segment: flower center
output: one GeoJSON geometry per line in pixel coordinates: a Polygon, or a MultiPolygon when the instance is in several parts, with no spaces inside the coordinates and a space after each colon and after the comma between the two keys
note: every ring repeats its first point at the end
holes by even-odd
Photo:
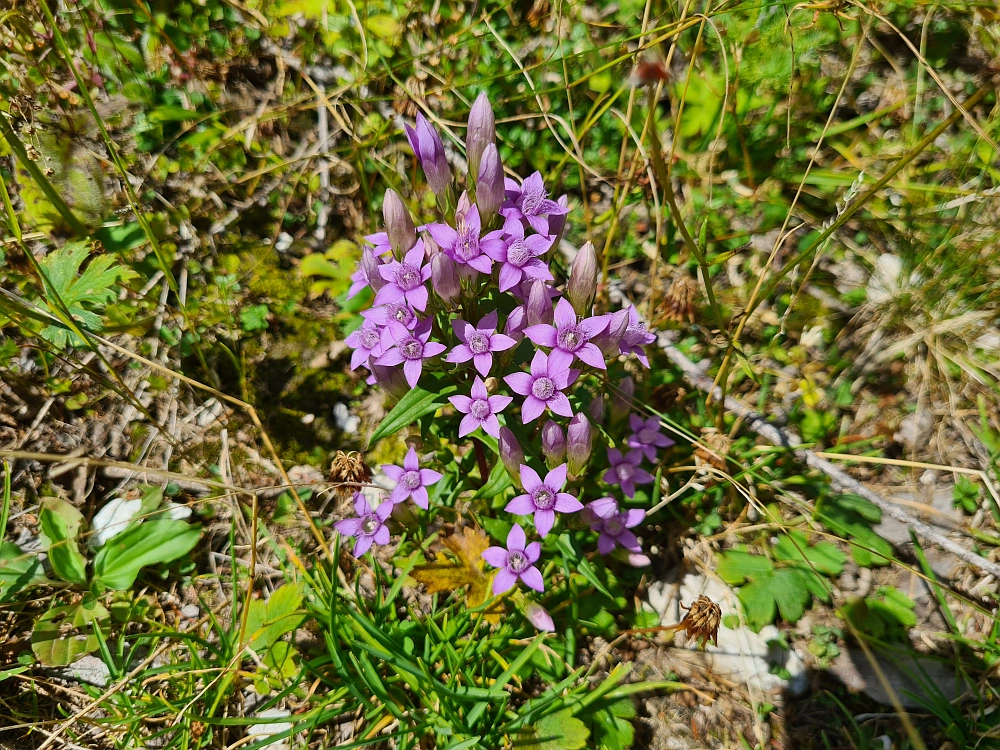
{"type": "Polygon", "coordinates": [[[473,401],[470,408],[470,414],[476,419],[481,421],[487,418],[491,413],[491,407],[486,399],[478,399],[473,401]]]}
{"type": "Polygon", "coordinates": [[[557,347],[566,351],[574,352],[581,347],[587,342],[587,336],[577,325],[570,325],[559,329],[557,336],[557,347]]]}
{"type": "Polygon", "coordinates": [[[635,471],[634,467],[628,463],[622,463],[617,466],[615,470],[620,482],[632,481],[635,471]]]}
{"type": "Polygon", "coordinates": [[[418,339],[414,337],[413,336],[401,343],[399,347],[401,352],[405,359],[409,360],[422,359],[423,343],[418,339]]]}
{"type": "Polygon", "coordinates": [[[399,304],[390,305],[390,316],[398,322],[408,327],[411,322],[412,322],[414,315],[412,311],[408,306],[399,304]]]}
{"type": "Polygon", "coordinates": [[[362,348],[370,350],[374,348],[379,342],[379,335],[376,329],[367,327],[361,329],[359,337],[362,348]]]}
{"type": "Polygon", "coordinates": [[[637,434],[638,441],[643,444],[651,444],[659,432],[650,428],[642,428],[637,434]]]}
{"type": "Polygon", "coordinates": [[[521,210],[524,215],[533,215],[537,214],[542,204],[545,195],[544,190],[532,191],[522,193],[522,203],[521,210]]]}
{"type": "Polygon", "coordinates": [[[526,244],[523,239],[516,239],[507,247],[507,262],[512,265],[519,268],[523,266],[533,256],[529,248],[526,244]]]}
{"type": "Polygon", "coordinates": [[[533,396],[541,400],[546,401],[550,400],[555,394],[557,389],[553,380],[545,375],[534,380],[531,387],[531,392],[533,396]]]}
{"type": "Polygon", "coordinates": [[[376,532],[381,525],[380,519],[374,514],[367,514],[361,522],[361,529],[364,534],[370,535],[376,532]]]}
{"type": "Polygon", "coordinates": [[[617,536],[625,529],[622,518],[618,515],[604,521],[603,531],[611,536],[617,536]]]}
{"type": "Polygon", "coordinates": [[[526,556],[521,550],[510,550],[507,555],[506,564],[507,569],[512,573],[519,574],[525,571],[531,565],[526,556]]]}
{"type": "Polygon", "coordinates": [[[532,500],[537,510],[549,510],[555,505],[555,493],[547,486],[543,486],[536,489],[532,494],[532,500]]]}
{"type": "Polygon", "coordinates": [[[411,470],[404,473],[401,479],[401,483],[407,490],[413,490],[421,486],[420,473],[416,470],[411,470]]]}
{"type": "Polygon", "coordinates": [[[482,354],[490,351],[490,336],[477,330],[468,336],[468,348],[475,354],[482,354]]]}
{"type": "Polygon", "coordinates": [[[395,276],[397,285],[406,292],[412,290],[421,284],[421,274],[419,269],[407,263],[402,263],[396,272],[395,276]]]}
{"type": "Polygon", "coordinates": [[[479,238],[469,229],[461,229],[458,241],[455,248],[455,252],[458,260],[466,262],[475,258],[480,255],[479,246],[479,238]]]}

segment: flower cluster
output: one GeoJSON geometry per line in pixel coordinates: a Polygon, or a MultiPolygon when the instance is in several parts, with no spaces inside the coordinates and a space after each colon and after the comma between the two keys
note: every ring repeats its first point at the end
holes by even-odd
{"type": "MultiPolygon", "coordinates": [[[[446,145],[423,114],[405,132],[444,219],[417,225],[398,193],[386,191],[383,210],[386,231],[369,236],[349,294],[374,293],[372,306],[346,341],[352,349],[351,368],[367,368],[370,380],[399,398],[411,389],[451,387],[450,410],[435,420],[434,431],[454,443],[476,440],[480,471],[488,470],[486,452],[492,444],[517,491],[503,508],[522,522],[513,524],[504,547],[492,546],[482,556],[495,569],[493,593],[500,596],[519,582],[540,592],[545,585],[538,567],[543,543],[529,540],[523,523],[529,519],[541,541],[575,512],[597,533],[597,549],[605,555],[620,547],[637,560],[642,550],[633,529],[645,519],[644,510],[622,508],[612,496],[601,497],[585,506],[581,499],[597,482],[581,480],[593,468],[607,485],[634,499],[636,487],[655,480],[643,462],[657,463],[657,451],[672,445],[657,421],[631,414],[631,379],[609,375],[608,366],[623,367],[631,356],[648,368],[645,347],[656,338],[646,330],[634,306],[595,314],[594,302],[598,286],[598,263],[594,246],[587,242],[574,256],[565,283],[558,283],[552,261],[559,248],[569,212],[567,197],[552,199],[538,171],[519,181],[505,176],[495,138],[495,117],[485,94],[479,96],[469,116],[466,151],[469,169],[464,190],[458,193],[446,145]],[[628,413],[631,433],[607,451],[607,468],[592,446],[597,436],[609,435],[628,413]],[[544,479],[525,454],[526,441],[538,441],[547,470],[544,479]],[[618,383],[605,426],[604,392],[610,382],[618,383]]],[[[337,522],[338,531],[356,538],[355,555],[388,540],[385,523],[393,506],[408,499],[428,509],[428,487],[442,478],[439,472],[421,468],[412,447],[402,465],[382,467],[396,487],[374,510],[360,494],[356,498],[357,517],[337,522]]]]}

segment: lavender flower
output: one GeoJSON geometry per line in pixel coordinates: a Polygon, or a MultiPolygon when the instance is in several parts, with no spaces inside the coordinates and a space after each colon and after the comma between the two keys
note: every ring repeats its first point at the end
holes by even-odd
{"type": "Polygon", "coordinates": [[[362,256],[355,271],[351,276],[352,284],[348,291],[347,299],[351,299],[359,293],[366,287],[371,286],[376,293],[385,283],[378,272],[378,268],[381,263],[378,257],[371,248],[365,247],[362,251],[362,256]]]}
{"type": "Polygon", "coordinates": [[[489,435],[496,438],[500,437],[500,425],[496,415],[508,406],[512,402],[512,397],[499,395],[489,396],[487,389],[483,380],[477,376],[472,386],[470,396],[457,395],[449,397],[449,401],[461,412],[465,414],[460,424],[459,437],[464,437],[480,427],[489,435]]]}
{"type": "Polygon", "coordinates": [[[381,468],[386,475],[397,483],[390,496],[390,505],[401,503],[408,499],[412,499],[415,504],[424,509],[428,508],[429,496],[426,488],[438,482],[442,477],[441,473],[428,469],[421,469],[415,449],[411,446],[403,461],[403,466],[389,465],[382,465],[381,468]]]}
{"type": "Polygon", "coordinates": [[[551,412],[567,417],[574,416],[567,397],[562,391],[574,381],[579,374],[579,370],[569,369],[567,364],[557,368],[542,351],[536,351],[531,363],[530,373],[518,372],[505,377],[505,381],[513,391],[526,397],[522,405],[522,423],[526,424],[536,419],[548,408],[551,412]]]}
{"type": "Polygon", "coordinates": [[[439,195],[446,190],[451,181],[451,173],[446,158],[442,141],[439,135],[422,114],[418,113],[416,117],[416,127],[404,126],[405,131],[411,147],[418,158],[424,170],[428,183],[435,195],[439,195]]]}
{"type": "Polygon", "coordinates": [[[619,351],[619,346],[629,324],[629,312],[626,307],[610,315],[606,329],[592,339],[592,343],[598,347],[605,356],[617,355],[619,351]]]}
{"type": "Polygon", "coordinates": [[[526,619],[538,630],[548,632],[554,632],[555,628],[554,623],[550,614],[544,607],[534,602],[529,602],[525,610],[526,619]]]}
{"type": "Polygon", "coordinates": [[[602,478],[607,484],[619,484],[627,497],[634,497],[636,484],[647,484],[654,481],[654,477],[647,471],[638,467],[642,460],[642,453],[637,450],[631,451],[623,456],[619,449],[608,449],[608,456],[611,467],[607,469],[602,478]]]}
{"type": "Polygon", "coordinates": [[[492,260],[487,251],[493,251],[503,244],[501,230],[497,230],[481,237],[481,222],[478,206],[472,205],[464,215],[456,217],[457,228],[453,228],[446,224],[436,223],[427,225],[426,230],[445,253],[457,264],[488,275],[492,269],[492,260]]]}
{"type": "Polygon", "coordinates": [[[454,332],[462,343],[452,349],[447,358],[447,362],[458,363],[473,360],[476,370],[483,376],[489,375],[493,362],[493,352],[505,351],[516,345],[516,341],[507,335],[495,333],[498,321],[497,311],[493,311],[480,320],[476,327],[458,318],[452,322],[454,332]]]}
{"type": "Polygon", "coordinates": [[[393,189],[386,189],[383,204],[383,215],[389,243],[393,251],[399,256],[409,251],[417,242],[416,230],[409,212],[399,195],[393,189]]]}
{"type": "Polygon", "coordinates": [[[567,446],[565,433],[559,424],[549,419],[543,426],[541,435],[542,441],[542,449],[546,464],[551,469],[562,463],[566,455],[566,450],[567,446]]]}
{"type": "Polygon", "coordinates": [[[532,325],[525,329],[525,335],[539,346],[553,347],[550,358],[554,367],[568,367],[576,357],[585,363],[600,369],[606,369],[604,358],[599,348],[589,340],[605,329],[611,316],[605,315],[595,316],[578,320],[572,305],[565,299],[560,299],[556,305],[553,321],[554,325],[532,325]]]}
{"type": "Polygon", "coordinates": [[[609,518],[619,512],[617,501],[612,497],[603,497],[587,504],[580,515],[581,520],[589,525],[593,525],[604,519],[609,518]]]}
{"type": "Polygon", "coordinates": [[[581,316],[586,314],[591,308],[597,286],[597,262],[596,251],[593,244],[588,241],[579,250],[573,261],[566,288],[566,294],[576,312],[581,316]]]}
{"type": "Polygon", "coordinates": [[[499,569],[495,576],[493,586],[493,594],[497,596],[511,589],[520,578],[528,587],[540,592],[544,591],[544,583],[541,573],[533,564],[540,556],[541,546],[538,541],[526,545],[526,536],[522,527],[515,523],[507,537],[507,548],[492,546],[482,553],[482,557],[491,565],[499,569]]]}
{"type": "Polygon", "coordinates": [[[629,323],[619,345],[621,354],[635,354],[643,365],[648,368],[650,363],[643,347],[654,342],[657,336],[647,331],[634,306],[629,306],[629,323]]]}
{"type": "Polygon", "coordinates": [[[381,502],[374,510],[361,492],[354,492],[354,509],[357,517],[339,521],[334,524],[335,529],[345,536],[355,537],[356,541],[353,552],[354,557],[359,557],[369,550],[373,544],[385,545],[390,541],[390,534],[388,528],[384,525],[392,510],[393,503],[386,501],[381,502]]]}
{"type": "Polygon", "coordinates": [[[512,431],[504,425],[499,431],[498,439],[500,458],[516,486],[520,489],[520,465],[524,463],[524,452],[512,431]]]}
{"type": "Polygon", "coordinates": [[[644,420],[636,414],[630,414],[629,423],[633,433],[626,438],[626,445],[630,448],[641,451],[651,463],[656,463],[656,448],[664,448],[674,445],[674,441],[660,432],[661,427],[659,421],[653,417],[644,420]]]}
{"type": "Polygon", "coordinates": [[[428,341],[431,331],[431,319],[427,318],[416,325],[412,332],[397,322],[391,321],[382,333],[382,342],[383,352],[375,362],[380,365],[396,365],[403,364],[403,369],[407,382],[411,388],[416,386],[422,372],[423,360],[441,353],[447,348],[442,344],[428,341]]]}
{"type": "Polygon", "coordinates": [[[554,237],[553,246],[558,246],[563,236],[566,227],[569,202],[568,201],[568,196],[564,194],[557,199],[557,204],[561,207],[566,209],[566,213],[549,215],[548,222],[548,234],[554,237]]]}
{"type": "Polygon", "coordinates": [[[527,321],[530,326],[541,325],[550,325],[553,321],[553,307],[551,301],[551,287],[542,280],[531,280],[525,304],[527,321]]]}
{"type": "Polygon", "coordinates": [[[387,283],[376,293],[375,304],[381,304],[405,301],[415,309],[421,311],[425,310],[428,300],[428,293],[425,283],[431,276],[430,264],[424,264],[425,254],[423,243],[418,241],[406,254],[402,262],[394,260],[379,267],[379,274],[387,283]]]}
{"type": "Polygon", "coordinates": [[[631,509],[620,512],[616,506],[614,512],[599,518],[591,524],[592,530],[600,533],[598,541],[598,551],[605,555],[610,553],[618,546],[635,553],[641,552],[641,548],[635,534],[629,530],[643,521],[646,515],[644,510],[638,509],[631,509]]]}
{"type": "Polygon", "coordinates": [[[568,208],[561,205],[555,201],[548,199],[541,173],[536,171],[524,180],[519,187],[513,180],[506,181],[507,195],[510,202],[507,208],[502,210],[506,216],[524,220],[540,234],[550,234],[547,216],[559,216],[568,213],[568,208]]]}
{"type": "Polygon", "coordinates": [[[583,505],[571,495],[561,491],[565,485],[567,476],[567,466],[563,464],[548,472],[544,482],[535,471],[526,465],[520,466],[520,478],[525,494],[516,497],[507,504],[505,511],[519,515],[534,514],[534,523],[539,535],[544,539],[554,524],[556,512],[575,512],[583,509],[583,505]]]}
{"type": "Polygon", "coordinates": [[[361,312],[362,317],[381,327],[385,327],[393,321],[411,330],[416,326],[418,319],[413,309],[404,302],[394,302],[378,305],[361,312]]]}
{"type": "Polygon", "coordinates": [[[371,357],[377,358],[382,354],[380,327],[369,320],[365,320],[360,327],[351,333],[344,341],[354,349],[351,359],[351,369],[356,370],[359,366],[367,365],[371,357]]]}
{"type": "Polygon", "coordinates": [[[487,252],[493,260],[503,264],[499,276],[499,288],[502,293],[521,283],[524,278],[552,281],[553,277],[550,272],[546,263],[538,258],[546,252],[551,245],[551,238],[536,234],[525,237],[524,228],[520,222],[508,219],[504,225],[503,232],[506,240],[498,245],[491,244],[487,252]]]}
{"type": "Polygon", "coordinates": [[[388,232],[380,232],[364,236],[364,239],[373,246],[375,255],[381,258],[392,254],[392,249],[390,243],[388,232]]]}

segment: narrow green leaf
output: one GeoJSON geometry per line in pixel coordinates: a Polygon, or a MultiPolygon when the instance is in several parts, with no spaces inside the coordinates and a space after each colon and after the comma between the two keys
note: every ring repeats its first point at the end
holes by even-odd
{"type": "Polygon", "coordinates": [[[558,536],[557,545],[566,557],[568,561],[575,565],[580,573],[601,593],[613,601],[615,598],[604,585],[597,576],[596,572],[587,559],[575,549],[569,535],[565,533],[558,536]]]}
{"type": "Polygon", "coordinates": [[[475,498],[492,498],[503,492],[512,485],[511,479],[502,462],[497,461],[492,468],[486,482],[474,495],[475,498]]]}
{"type": "Polygon", "coordinates": [[[382,439],[413,423],[419,418],[440,408],[446,403],[445,397],[458,389],[453,385],[446,385],[438,390],[429,391],[418,386],[409,391],[393,408],[370,437],[368,442],[369,446],[382,439]]]}

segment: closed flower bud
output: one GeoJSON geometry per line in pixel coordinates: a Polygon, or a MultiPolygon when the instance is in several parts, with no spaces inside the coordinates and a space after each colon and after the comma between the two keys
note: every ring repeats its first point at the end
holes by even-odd
{"type": "Polygon", "coordinates": [[[418,158],[425,173],[427,181],[435,195],[439,195],[447,189],[451,181],[451,172],[446,158],[442,141],[439,135],[422,114],[418,113],[416,119],[416,127],[405,126],[406,135],[415,154],[418,158]]]}
{"type": "Polygon", "coordinates": [[[505,196],[504,175],[502,165],[496,145],[491,143],[486,148],[482,155],[476,186],[476,201],[482,220],[487,221],[495,215],[504,201],[505,196]]]}
{"type": "Polygon", "coordinates": [[[471,109],[468,120],[468,129],[466,138],[467,154],[470,176],[477,176],[480,172],[480,163],[481,157],[488,146],[495,144],[495,116],[485,92],[479,94],[471,109]]]}
{"type": "Polygon", "coordinates": [[[381,276],[378,269],[381,264],[378,258],[370,247],[365,247],[362,252],[360,264],[365,277],[373,291],[377,292],[386,282],[381,276]]]}
{"type": "Polygon", "coordinates": [[[553,325],[553,308],[547,286],[543,280],[535,279],[530,286],[526,306],[527,322],[529,326],[542,324],[553,325]]]}
{"type": "Polygon", "coordinates": [[[516,488],[521,489],[520,468],[524,462],[524,453],[516,438],[509,428],[502,426],[499,432],[499,447],[500,457],[516,488]]]}
{"type": "Polygon", "coordinates": [[[572,264],[566,290],[567,297],[578,315],[584,316],[588,315],[596,292],[597,282],[597,258],[595,248],[591,242],[587,242],[580,249],[572,264]]]}
{"type": "Polygon", "coordinates": [[[599,395],[588,405],[587,409],[592,421],[596,425],[600,425],[604,423],[604,416],[605,406],[603,396],[599,395]]]}
{"type": "Polygon", "coordinates": [[[473,205],[467,191],[463,191],[460,196],[456,204],[455,213],[455,221],[457,225],[464,221],[466,215],[473,205]]]}
{"type": "Polygon", "coordinates": [[[372,368],[373,374],[375,379],[382,388],[395,398],[400,399],[411,390],[400,367],[379,365],[372,362],[372,368]]]}
{"type": "Polygon", "coordinates": [[[519,305],[513,309],[507,318],[503,333],[518,342],[524,339],[524,329],[527,325],[526,309],[524,305],[519,305]]]}
{"type": "Polygon", "coordinates": [[[415,227],[409,212],[399,195],[391,189],[386,189],[383,206],[383,214],[390,245],[395,255],[400,258],[416,244],[417,239],[415,227]]]}
{"type": "Polygon", "coordinates": [[[611,399],[610,410],[610,418],[612,423],[616,423],[624,419],[631,412],[635,387],[633,379],[629,376],[622,380],[618,388],[613,391],[611,399]]]}
{"type": "Polygon", "coordinates": [[[434,290],[445,303],[451,303],[459,297],[461,290],[458,272],[452,259],[443,253],[438,253],[431,258],[431,279],[434,290]]]}
{"type": "Polygon", "coordinates": [[[578,413],[570,420],[567,430],[566,451],[568,459],[568,470],[570,475],[579,477],[587,463],[592,451],[592,432],[590,422],[583,413],[578,413]]]}
{"type": "Polygon", "coordinates": [[[539,604],[533,602],[528,604],[525,611],[525,615],[529,622],[539,631],[552,632],[555,630],[554,623],[551,616],[547,610],[539,604]]]}
{"type": "Polygon", "coordinates": [[[619,351],[619,344],[629,325],[629,309],[625,308],[612,314],[611,318],[606,328],[591,340],[602,352],[606,356],[617,355],[619,351]]]}
{"type": "Polygon", "coordinates": [[[552,469],[563,463],[567,448],[566,436],[561,427],[554,421],[548,420],[543,427],[541,435],[542,441],[542,450],[548,468],[552,469]]]}

